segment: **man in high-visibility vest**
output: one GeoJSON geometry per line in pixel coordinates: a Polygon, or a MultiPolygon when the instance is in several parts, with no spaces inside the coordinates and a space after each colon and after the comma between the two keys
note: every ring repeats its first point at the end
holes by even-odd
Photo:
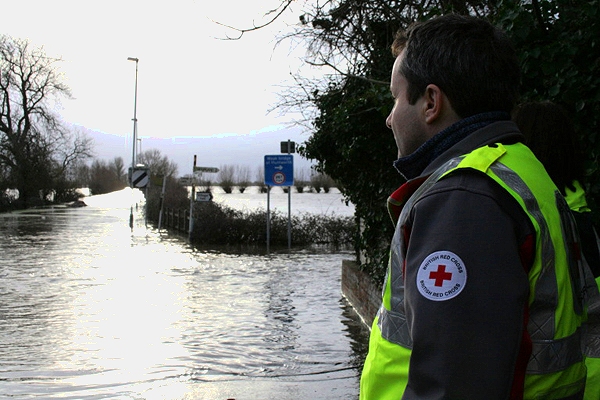
{"type": "Polygon", "coordinates": [[[408,181],[389,197],[388,206],[396,227],[384,288],[383,301],[372,328],[368,354],[361,379],[361,400],[414,399],[480,400],[507,399],[582,399],[587,373],[581,349],[582,326],[586,318],[584,267],[577,249],[578,237],[570,209],[539,161],[523,143],[523,136],[509,117],[518,95],[520,75],[516,54],[505,34],[482,19],[447,14],[412,26],[397,36],[393,48],[396,57],[390,82],[395,105],[386,121],[396,140],[399,158],[394,165],[408,181]]]}

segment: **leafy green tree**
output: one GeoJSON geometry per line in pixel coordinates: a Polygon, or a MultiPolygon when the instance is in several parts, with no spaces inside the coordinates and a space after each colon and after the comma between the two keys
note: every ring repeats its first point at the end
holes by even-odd
{"type": "Polygon", "coordinates": [[[339,188],[347,200],[355,205],[355,217],[361,229],[356,245],[357,254],[364,267],[378,279],[382,276],[387,257],[390,239],[393,234],[393,227],[386,211],[386,199],[402,182],[401,176],[391,166],[397,155],[397,149],[391,133],[385,124],[385,118],[391,109],[392,101],[389,92],[389,75],[394,61],[389,49],[395,33],[402,23],[408,21],[411,13],[402,18],[401,10],[384,1],[367,2],[339,1],[331,4],[330,8],[315,8],[302,15],[301,33],[310,42],[308,58],[311,64],[332,68],[336,73],[328,81],[324,88],[320,82],[306,83],[297,93],[308,95],[300,104],[312,104],[317,110],[311,137],[299,148],[300,153],[306,157],[317,161],[316,170],[329,176],[339,184],[339,188]],[[341,59],[343,63],[335,62],[341,59]]]}
{"type": "MultiPolygon", "coordinates": [[[[384,274],[392,228],[385,207],[386,197],[403,182],[390,165],[397,155],[391,132],[384,125],[392,104],[388,86],[393,62],[389,48],[395,32],[413,22],[452,12],[483,17],[504,29],[512,39],[519,54],[523,73],[522,90],[523,100],[552,100],[570,110],[582,141],[588,167],[588,196],[596,211],[600,206],[600,131],[600,0],[437,0],[418,2],[407,0],[332,0],[325,2],[306,2],[300,12],[298,25],[279,39],[302,40],[307,46],[306,63],[329,71],[324,80],[311,80],[295,75],[296,86],[282,94],[281,110],[300,110],[312,131],[311,137],[300,147],[300,154],[317,162],[316,170],[332,177],[338,184],[346,199],[354,204],[361,229],[356,252],[361,255],[362,266],[379,280],[384,274]]],[[[264,23],[245,29],[238,29],[238,37],[267,25],[281,14],[292,11],[293,0],[282,0],[279,6],[268,13],[264,23]]]]}
{"type": "Polygon", "coordinates": [[[366,256],[362,265],[380,280],[385,270],[391,226],[384,207],[386,196],[401,183],[391,167],[396,152],[391,133],[383,125],[392,103],[387,84],[393,61],[390,57],[389,46],[396,28],[405,27],[411,22],[450,12],[469,14],[487,18],[505,30],[512,39],[519,54],[523,71],[522,100],[549,99],[561,104],[571,111],[587,153],[589,198],[597,210],[600,187],[598,120],[600,116],[600,1],[573,2],[568,0],[498,1],[433,1],[428,3],[340,0],[327,3],[328,7],[315,7],[301,16],[302,28],[298,31],[309,43],[308,63],[333,68],[334,72],[325,88],[302,80],[295,93],[305,98],[292,97],[291,104],[313,105],[317,110],[312,135],[301,149],[302,154],[318,161],[318,170],[326,173],[339,182],[346,198],[354,204],[362,229],[357,251],[366,256]]]}
{"type": "Polygon", "coordinates": [[[519,53],[523,72],[523,101],[532,100],[550,100],[561,105],[570,112],[583,148],[586,152],[588,200],[592,203],[597,223],[599,219],[600,203],[600,60],[600,0],[574,2],[567,0],[539,1],[503,1],[496,14],[490,17],[509,33],[519,53]]]}

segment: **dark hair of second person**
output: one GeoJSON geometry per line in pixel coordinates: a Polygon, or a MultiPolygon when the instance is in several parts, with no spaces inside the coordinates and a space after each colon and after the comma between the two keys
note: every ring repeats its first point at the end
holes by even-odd
{"type": "MultiPolygon", "coordinates": [[[[525,137],[525,144],[529,147],[544,166],[552,180],[563,195],[568,197],[567,188],[572,192],[576,192],[575,181],[583,185],[584,173],[582,151],[569,115],[564,108],[550,101],[524,103],[513,113],[513,119],[525,137]]],[[[600,277],[600,254],[597,242],[597,236],[590,212],[573,212],[578,227],[584,255],[595,278],[600,277]]]]}
{"type": "Polygon", "coordinates": [[[563,195],[565,195],[565,187],[575,192],[574,181],[584,182],[584,170],[582,152],[571,120],[566,110],[562,107],[549,101],[523,103],[514,113],[513,119],[525,137],[525,143],[542,163],[550,176],[563,195]]]}

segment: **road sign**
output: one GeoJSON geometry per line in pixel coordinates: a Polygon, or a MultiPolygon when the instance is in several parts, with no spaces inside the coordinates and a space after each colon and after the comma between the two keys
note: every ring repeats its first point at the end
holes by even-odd
{"type": "Polygon", "coordinates": [[[195,197],[195,201],[198,202],[208,202],[212,201],[213,197],[212,193],[208,192],[197,192],[195,197]]]}
{"type": "Polygon", "coordinates": [[[201,172],[214,173],[218,173],[219,171],[219,169],[218,168],[210,167],[199,167],[195,166],[194,168],[194,172],[201,172]]]}
{"type": "Polygon", "coordinates": [[[148,168],[139,168],[137,167],[133,169],[133,172],[131,176],[131,182],[133,187],[138,188],[144,188],[148,185],[150,177],[149,176],[149,172],[148,168]]]}
{"type": "Polygon", "coordinates": [[[191,176],[185,176],[179,178],[179,183],[183,186],[191,186],[193,182],[193,180],[191,176]]]}
{"type": "Polygon", "coordinates": [[[291,186],[294,184],[293,169],[293,155],[265,155],[264,160],[265,179],[264,180],[265,184],[271,186],[291,186]]]}
{"type": "Polygon", "coordinates": [[[281,153],[286,153],[290,154],[291,153],[295,153],[295,142],[293,141],[288,141],[283,141],[280,143],[281,149],[281,153]]]}

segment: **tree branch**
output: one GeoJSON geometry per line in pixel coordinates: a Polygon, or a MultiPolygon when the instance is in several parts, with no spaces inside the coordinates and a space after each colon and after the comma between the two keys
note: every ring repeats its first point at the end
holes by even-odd
{"type": "Polygon", "coordinates": [[[253,23],[253,27],[244,29],[238,28],[217,21],[211,20],[216,24],[238,32],[240,34],[236,37],[232,37],[228,36],[221,40],[237,40],[241,39],[244,34],[250,32],[258,30],[263,28],[271,24],[277,20],[291,5],[294,0],[285,0],[275,9],[268,11],[265,16],[275,13],[275,15],[268,21],[261,25],[257,25],[253,23]]]}

